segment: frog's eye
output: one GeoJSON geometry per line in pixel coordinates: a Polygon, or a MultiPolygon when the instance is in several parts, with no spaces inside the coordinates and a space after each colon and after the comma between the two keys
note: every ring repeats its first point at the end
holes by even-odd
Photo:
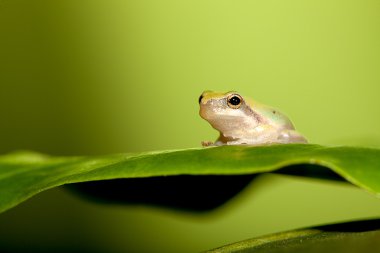
{"type": "Polygon", "coordinates": [[[234,109],[238,109],[241,105],[243,100],[241,96],[236,94],[234,94],[230,95],[227,99],[227,103],[230,108],[234,109]]]}

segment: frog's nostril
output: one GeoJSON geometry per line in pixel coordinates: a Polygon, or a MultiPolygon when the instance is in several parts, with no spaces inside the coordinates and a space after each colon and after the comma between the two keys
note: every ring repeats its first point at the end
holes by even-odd
{"type": "Polygon", "coordinates": [[[201,102],[203,97],[203,93],[199,98],[199,105],[201,102]]]}

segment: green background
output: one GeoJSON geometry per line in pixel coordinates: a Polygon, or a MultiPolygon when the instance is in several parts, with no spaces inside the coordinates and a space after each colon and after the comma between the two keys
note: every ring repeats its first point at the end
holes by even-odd
{"type": "MultiPolygon", "coordinates": [[[[144,1],[120,0],[54,1],[0,0],[0,153],[19,149],[30,149],[56,155],[87,155],[196,147],[204,140],[214,140],[218,133],[198,116],[198,98],[203,90],[236,91],[279,109],[291,117],[297,128],[313,143],[329,145],[345,145],[380,146],[380,101],[378,97],[380,90],[380,3],[374,0],[354,1],[256,1],[248,0],[144,1]]],[[[108,206],[85,201],[61,189],[46,192],[0,216],[0,248],[16,250],[28,248],[120,252],[190,252],[199,251],[259,235],[316,224],[380,215],[380,202],[369,194],[344,184],[268,175],[263,177],[225,207],[209,214],[201,215],[148,207],[108,206]]]]}

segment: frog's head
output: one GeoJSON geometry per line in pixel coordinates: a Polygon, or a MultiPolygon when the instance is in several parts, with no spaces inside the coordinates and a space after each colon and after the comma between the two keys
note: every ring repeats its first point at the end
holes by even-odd
{"type": "Polygon", "coordinates": [[[213,127],[221,132],[237,129],[246,124],[252,124],[252,121],[255,121],[254,113],[250,105],[241,95],[234,91],[230,91],[225,93],[222,93],[210,91],[204,91],[199,98],[200,110],[200,116],[204,119],[208,121],[213,127]]]}

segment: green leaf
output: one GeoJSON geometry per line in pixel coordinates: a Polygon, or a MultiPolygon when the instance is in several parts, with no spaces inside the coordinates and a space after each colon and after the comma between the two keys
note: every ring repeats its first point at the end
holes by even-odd
{"type": "MultiPolygon", "coordinates": [[[[277,171],[284,173],[288,172],[279,169],[293,165],[306,164],[317,165],[308,168],[311,176],[318,176],[318,171],[323,171],[324,167],[330,169],[348,181],[375,194],[380,194],[380,150],[367,148],[343,147],[324,147],[319,145],[303,144],[288,144],[286,145],[272,145],[256,147],[248,146],[227,146],[141,153],[137,154],[121,154],[92,157],[53,157],[35,153],[21,152],[0,156],[0,213],[18,204],[36,194],[50,188],[66,184],[99,180],[130,178],[139,178],[190,175],[248,175],[258,173],[277,171]]],[[[305,174],[303,167],[297,167],[290,172],[294,174],[305,174]]]]}
{"type": "Polygon", "coordinates": [[[368,220],[329,225],[312,228],[279,233],[270,235],[247,240],[239,242],[208,251],[206,253],[246,253],[250,252],[261,253],[278,253],[331,252],[337,253],[358,252],[380,252],[380,220],[368,220]]]}

